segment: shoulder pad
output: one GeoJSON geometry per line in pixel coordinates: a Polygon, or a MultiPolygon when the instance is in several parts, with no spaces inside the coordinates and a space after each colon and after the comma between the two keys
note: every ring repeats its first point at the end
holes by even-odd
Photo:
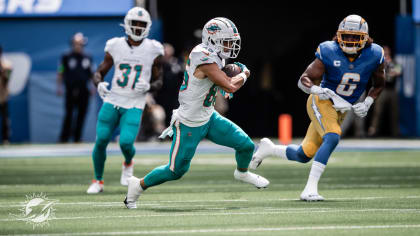
{"type": "Polygon", "coordinates": [[[379,45],[375,43],[372,43],[371,47],[372,49],[373,54],[377,57],[378,57],[379,63],[380,64],[382,64],[384,60],[384,52],[383,48],[379,45]]]}
{"type": "Polygon", "coordinates": [[[164,55],[164,48],[163,46],[159,41],[155,40],[151,40],[151,43],[156,51],[158,55],[164,55]]]}
{"type": "Polygon", "coordinates": [[[207,49],[203,47],[200,45],[199,45],[195,47],[190,54],[191,63],[197,66],[197,65],[206,64],[216,63],[217,59],[217,54],[213,52],[211,52],[207,49]]]}
{"type": "Polygon", "coordinates": [[[106,43],[104,51],[110,53],[112,55],[116,44],[117,44],[120,39],[121,38],[115,37],[113,38],[108,40],[106,43]]]}

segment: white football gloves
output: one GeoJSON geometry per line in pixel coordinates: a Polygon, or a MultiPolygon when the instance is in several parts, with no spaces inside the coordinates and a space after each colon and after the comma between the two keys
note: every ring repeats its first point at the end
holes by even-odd
{"type": "Polygon", "coordinates": [[[355,114],[360,117],[362,118],[366,116],[371,105],[373,104],[374,100],[372,97],[368,96],[367,96],[364,101],[356,104],[352,106],[353,109],[355,114]]]}
{"type": "Polygon", "coordinates": [[[147,82],[143,80],[139,80],[136,84],[134,89],[137,93],[142,94],[147,92],[150,88],[150,84],[147,82]]]}
{"type": "Polygon", "coordinates": [[[313,85],[310,89],[310,93],[318,96],[320,100],[326,100],[330,98],[328,90],[332,92],[333,93],[330,89],[326,88],[323,88],[319,86],[315,85],[313,85]]]}
{"type": "Polygon", "coordinates": [[[107,82],[100,82],[97,87],[97,89],[99,96],[103,99],[110,94],[110,90],[107,89],[107,86],[110,84],[107,82]]]}
{"type": "Polygon", "coordinates": [[[343,113],[352,109],[352,105],[341,97],[336,94],[336,93],[329,89],[327,89],[326,92],[331,100],[333,101],[333,106],[335,109],[335,110],[340,112],[343,113]]]}

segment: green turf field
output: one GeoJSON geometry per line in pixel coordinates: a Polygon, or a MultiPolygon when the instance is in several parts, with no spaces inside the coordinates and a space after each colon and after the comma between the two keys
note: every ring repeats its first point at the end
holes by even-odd
{"type": "MultiPolygon", "coordinates": [[[[127,210],[122,203],[126,191],[125,187],[119,185],[122,157],[112,156],[108,158],[105,171],[105,193],[89,197],[85,192],[92,177],[92,166],[90,157],[0,159],[0,234],[61,235],[165,235],[169,234],[186,235],[366,235],[420,235],[420,151],[397,151],[393,152],[344,152],[334,153],[319,185],[320,193],[327,201],[307,203],[297,200],[306,182],[310,164],[306,165],[274,159],[266,160],[257,172],[269,179],[271,183],[268,189],[259,190],[249,185],[237,182],[233,179],[234,159],[232,155],[222,154],[196,154],[190,170],[182,179],[149,189],[140,197],[139,209],[127,210]],[[59,200],[53,206],[55,217],[49,220],[49,225],[34,228],[17,218],[23,208],[27,195],[43,192],[50,199],[59,200]]],[[[142,176],[156,166],[167,162],[167,155],[136,155],[135,175],[142,176]]]]}

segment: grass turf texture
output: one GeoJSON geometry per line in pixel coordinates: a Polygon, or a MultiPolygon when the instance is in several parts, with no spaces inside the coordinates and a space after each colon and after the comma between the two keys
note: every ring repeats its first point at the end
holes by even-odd
{"type": "MultiPolygon", "coordinates": [[[[256,172],[272,181],[268,189],[259,190],[249,185],[235,181],[232,176],[235,165],[233,154],[197,154],[194,158],[189,172],[181,179],[148,189],[140,198],[137,210],[127,210],[122,203],[127,188],[119,185],[122,157],[114,156],[108,158],[105,171],[105,193],[97,195],[87,195],[85,192],[93,175],[91,157],[0,159],[0,235],[13,234],[94,235],[163,235],[167,234],[190,235],[366,235],[420,235],[420,151],[398,151],[396,152],[344,152],[334,153],[320,182],[319,191],[327,200],[323,202],[300,202],[298,198],[305,185],[311,164],[302,164],[273,158],[266,160],[256,172]],[[26,224],[11,215],[19,215],[27,195],[44,192],[48,198],[59,200],[55,205],[55,219],[50,220],[48,225],[42,228],[26,224]]],[[[168,155],[136,155],[135,176],[142,176],[158,165],[167,163],[168,155]]]]}

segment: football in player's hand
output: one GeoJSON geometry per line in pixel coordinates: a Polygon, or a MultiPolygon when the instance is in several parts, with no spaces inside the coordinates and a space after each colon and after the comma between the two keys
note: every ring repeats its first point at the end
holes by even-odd
{"type": "Polygon", "coordinates": [[[240,72],[241,74],[241,68],[235,64],[227,64],[223,69],[222,67],[222,71],[225,72],[228,77],[233,77],[239,74],[240,72]]]}

